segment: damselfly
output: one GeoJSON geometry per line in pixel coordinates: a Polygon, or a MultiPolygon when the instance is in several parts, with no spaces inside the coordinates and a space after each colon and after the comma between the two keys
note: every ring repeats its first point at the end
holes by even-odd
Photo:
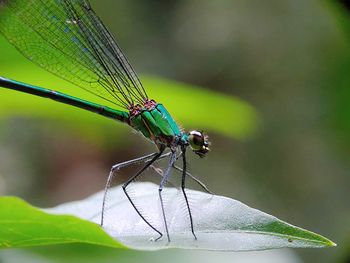
{"type": "Polygon", "coordinates": [[[114,165],[110,172],[105,190],[105,194],[102,206],[101,223],[103,227],[103,218],[105,210],[106,194],[118,170],[123,167],[137,163],[144,163],[144,166],[123,185],[123,189],[132,206],[147,225],[160,235],[157,239],[162,237],[162,232],[149,222],[135,205],[128,191],[128,186],[156,161],[165,158],[169,158],[168,165],[163,173],[159,188],[159,197],[165,229],[168,241],[170,240],[167,222],[162,195],[162,191],[169,178],[172,168],[182,171],[181,189],[186,203],[192,234],[196,238],[191,210],[185,190],[186,176],[192,177],[206,190],[204,185],[187,172],[186,159],[186,150],[189,145],[193,152],[201,157],[205,156],[209,150],[209,143],[206,135],[196,130],[188,132],[182,131],[163,105],[148,97],[143,85],[111,34],[93,10],[87,0],[0,0],[0,32],[26,57],[46,70],[115,105],[119,110],[51,90],[0,77],[0,86],[14,90],[52,99],[59,102],[75,106],[127,124],[154,143],[159,148],[157,152],[132,160],[114,165]],[[182,168],[175,165],[178,158],[182,158],[182,168]]]}

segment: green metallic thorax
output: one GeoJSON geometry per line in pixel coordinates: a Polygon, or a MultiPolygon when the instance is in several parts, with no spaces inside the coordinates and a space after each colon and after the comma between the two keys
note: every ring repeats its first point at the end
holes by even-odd
{"type": "Polygon", "coordinates": [[[135,129],[139,131],[147,138],[153,141],[158,145],[161,144],[166,144],[168,147],[173,142],[175,138],[180,138],[182,135],[181,131],[179,127],[171,116],[162,104],[157,104],[154,109],[141,111],[138,115],[130,118],[130,125],[135,129]]]}

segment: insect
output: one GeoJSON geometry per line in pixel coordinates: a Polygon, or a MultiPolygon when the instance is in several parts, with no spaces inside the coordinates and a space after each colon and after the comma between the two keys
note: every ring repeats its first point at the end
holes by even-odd
{"type": "Polygon", "coordinates": [[[167,167],[163,173],[159,188],[159,197],[167,239],[170,243],[168,226],[162,196],[162,191],[169,178],[172,169],[180,170],[182,174],[181,189],[185,200],[190,221],[191,232],[196,240],[191,211],[185,189],[187,176],[191,177],[207,191],[205,185],[188,173],[186,163],[186,150],[189,146],[194,153],[203,158],[209,152],[209,144],[207,136],[197,130],[186,132],[180,129],[178,125],[163,105],[149,98],[140,80],[125,56],[112,36],[86,0],[0,0],[0,32],[25,56],[37,65],[116,106],[117,109],[101,105],[52,90],[39,87],[0,77],[0,86],[6,88],[47,98],[87,110],[126,124],[138,131],[156,145],[158,151],[154,153],[132,160],[117,164],[112,167],[107,182],[102,206],[101,223],[102,227],[106,203],[106,195],[113,179],[120,168],[137,163],[144,163],[143,167],[126,182],[122,186],[126,196],[135,210],[145,223],[159,235],[157,241],[164,234],[148,221],[135,205],[128,191],[128,186],[157,161],[164,158],[169,158],[167,167]],[[177,159],[182,159],[182,168],[175,165],[177,159]]]}

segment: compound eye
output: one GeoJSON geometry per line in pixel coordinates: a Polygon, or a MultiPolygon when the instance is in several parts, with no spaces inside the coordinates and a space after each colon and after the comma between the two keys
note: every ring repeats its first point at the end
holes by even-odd
{"type": "Polygon", "coordinates": [[[188,136],[190,147],[191,145],[192,150],[197,151],[201,150],[204,144],[204,137],[202,133],[198,131],[191,131],[189,134],[189,138],[188,136]]]}

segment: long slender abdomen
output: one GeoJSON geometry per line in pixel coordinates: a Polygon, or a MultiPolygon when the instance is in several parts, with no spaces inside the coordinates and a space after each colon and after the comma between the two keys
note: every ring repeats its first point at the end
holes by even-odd
{"type": "Polygon", "coordinates": [[[51,99],[56,101],[62,103],[70,105],[86,110],[93,112],[106,117],[126,123],[130,122],[129,121],[129,115],[127,112],[113,109],[103,105],[97,104],[74,97],[69,95],[52,90],[39,87],[1,77],[0,78],[0,87],[6,88],[38,96],[51,99]]]}

